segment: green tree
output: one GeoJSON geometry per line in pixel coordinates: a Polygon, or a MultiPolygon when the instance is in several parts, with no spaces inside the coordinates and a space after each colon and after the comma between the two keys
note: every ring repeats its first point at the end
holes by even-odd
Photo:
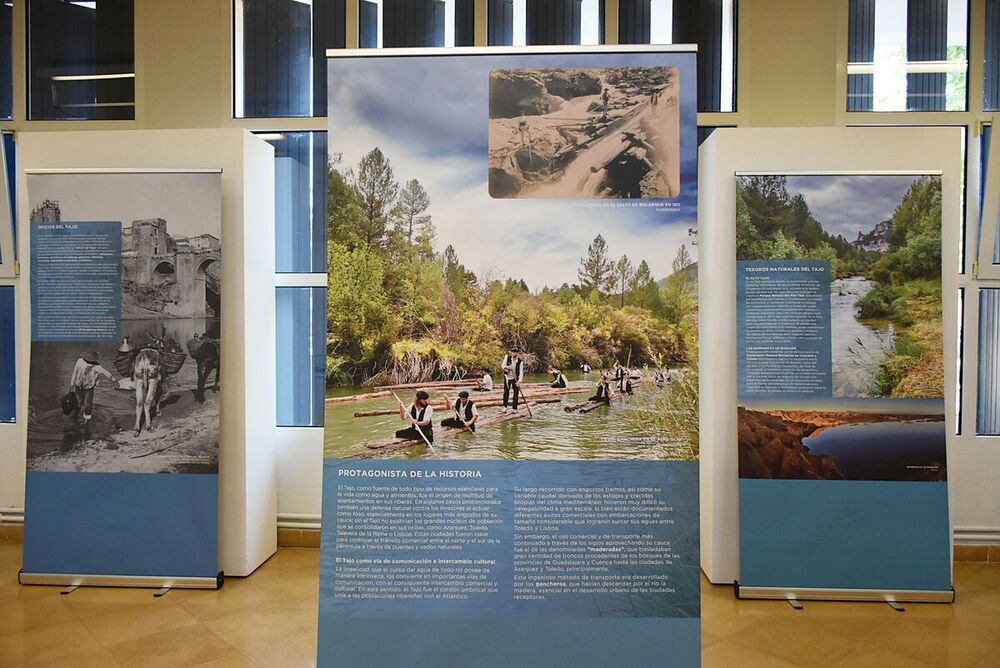
{"type": "Polygon", "coordinates": [[[588,245],[588,253],[586,258],[581,258],[581,265],[578,271],[578,276],[584,290],[588,292],[594,290],[600,293],[614,283],[614,267],[613,262],[610,258],[607,244],[602,235],[598,234],[592,243],[588,245]]]}
{"type": "Polygon", "coordinates": [[[685,244],[681,244],[678,250],[677,254],[672,262],[672,268],[674,273],[678,273],[683,271],[693,264],[693,261],[687,249],[685,244]]]}
{"type": "Polygon", "coordinates": [[[418,233],[431,222],[431,216],[425,213],[430,206],[430,197],[417,179],[410,179],[399,193],[399,201],[395,212],[397,223],[405,233],[407,242],[413,244],[414,232],[418,233]]]}
{"type": "Polygon", "coordinates": [[[399,189],[390,162],[377,146],[361,159],[353,186],[356,192],[363,214],[359,236],[367,248],[383,248],[387,240],[389,217],[395,203],[399,189]]]}
{"type": "Polygon", "coordinates": [[[614,274],[616,286],[620,293],[620,308],[624,308],[627,288],[635,273],[635,269],[633,263],[629,260],[627,256],[623,255],[616,263],[614,269],[614,274]]]}
{"type": "Polygon", "coordinates": [[[328,169],[327,207],[328,211],[328,237],[331,241],[342,244],[348,248],[355,248],[361,241],[358,233],[361,228],[364,215],[356,192],[349,182],[351,177],[350,173],[344,174],[333,166],[337,161],[332,161],[328,169]]]}
{"type": "Polygon", "coordinates": [[[356,377],[363,370],[371,367],[380,351],[384,352],[392,341],[399,326],[383,287],[383,270],[381,262],[376,253],[362,247],[351,250],[333,241],[328,247],[328,333],[330,347],[356,377]]]}

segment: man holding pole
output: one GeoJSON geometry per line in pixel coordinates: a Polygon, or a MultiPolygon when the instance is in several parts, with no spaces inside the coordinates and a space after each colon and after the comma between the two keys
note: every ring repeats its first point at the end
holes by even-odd
{"type": "Polygon", "coordinates": [[[520,383],[522,382],[524,373],[523,361],[520,357],[520,349],[514,346],[507,355],[505,355],[501,364],[504,377],[503,406],[502,410],[503,414],[508,412],[508,403],[511,392],[513,389],[513,410],[517,412],[520,395],[520,383]]]}
{"type": "Polygon", "coordinates": [[[441,426],[461,429],[464,431],[476,432],[475,424],[479,416],[478,410],[474,402],[469,399],[469,392],[464,390],[459,393],[459,397],[453,404],[455,416],[442,420],[441,426]]]}
{"type": "Polygon", "coordinates": [[[410,427],[395,432],[395,438],[410,440],[426,440],[429,444],[433,442],[433,434],[432,421],[433,409],[429,403],[429,394],[423,390],[418,390],[413,401],[409,407],[404,407],[402,403],[398,401],[400,419],[411,423],[410,427]]]}

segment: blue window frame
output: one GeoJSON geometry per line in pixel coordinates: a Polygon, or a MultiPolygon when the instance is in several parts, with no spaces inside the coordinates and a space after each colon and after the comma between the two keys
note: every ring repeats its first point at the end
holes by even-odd
{"type": "Polygon", "coordinates": [[[325,404],[327,299],[325,287],[277,287],[276,293],[277,405],[277,423],[279,427],[323,427],[325,404]]]}
{"type": "Polygon", "coordinates": [[[13,286],[0,286],[0,422],[14,422],[16,418],[15,345],[15,324],[14,320],[15,310],[15,291],[13,286]]]}
{"type": "Polygon", "coordinates": [[[276,260],[275,267],[276,273],[324,273],[326,269],[327,211],[327,132],[281,132],[261,134],[275,149],[275,208],[276,260]]]}
{"type": "Polygon", "coordinates": [[[28,117],[32,120],[131,120],[135,118],[134,14],[134,0],[27,0],[28,71],[28,117]]]}
{"type": "Polygon", "coordinates": [[[979,295],[978,383],[976,432],[980,435],[1000,435],[1000,289],[981,289],[979,295]]]}

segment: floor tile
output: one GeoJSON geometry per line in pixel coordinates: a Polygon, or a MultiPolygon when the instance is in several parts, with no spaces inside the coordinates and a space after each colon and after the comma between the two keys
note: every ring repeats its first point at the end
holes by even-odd
{"type": "Polygon", "coordinates": [[[146,668],[188,666],[196,665],[220,658],[234,650],[223,640],[200,625],[160,632],[135,640],[112,646],[109,650],[114,659],[124,668],[146,668]]]}
{"type": "Polygon", "coordinates": [[[739,644],[730,640],[723,639],[703,649],[702,656],[702,667],[707,668],[786,668],[797,665],[779,658],[739,644]]]}

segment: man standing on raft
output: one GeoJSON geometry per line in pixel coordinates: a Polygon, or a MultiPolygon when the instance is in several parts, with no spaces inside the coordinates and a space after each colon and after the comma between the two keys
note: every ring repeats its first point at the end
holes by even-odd
{"type": "Polygon", "coordinates": [[[503,405],[502,412],[507,414],[509,397],[513,389],[513,410],[517,412],[520,395],[520,383],[522,382],[524,373],[523,365],[523,361],[520,357],[520,349],[517,347],[513,347],[510,352],[504,357],[501,365],[504,377],[503,405]]]}

